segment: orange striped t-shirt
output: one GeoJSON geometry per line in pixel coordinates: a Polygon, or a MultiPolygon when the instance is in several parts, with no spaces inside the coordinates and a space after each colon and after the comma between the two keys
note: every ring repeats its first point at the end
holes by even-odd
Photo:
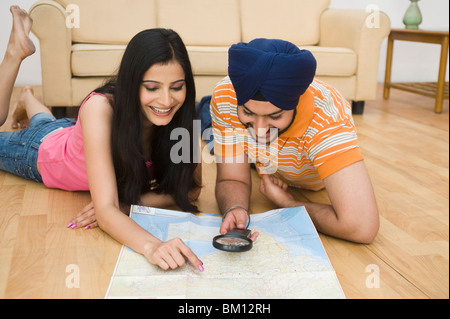
{"type": "Polygon", "coordinates": [[[266,173],[274,174],[292,186],[314,190],[323,188],[323,179],[343,168],[364,159],[359,149],[355,126],[352,118],[350,105],[337,90],[325,83],[315,79],[308,89],[300,98],[297,108],[297,115],[290,127],[269,145],[258,143],[251,136],[239,120],[237,113],[237,101],[235,91],[228,76],[217,84],[211,100],[211,112],[214,137],[214,152],[222,162],[232,162],[245,152],[251,162],[255,163],[259,174],[266,173]]]}

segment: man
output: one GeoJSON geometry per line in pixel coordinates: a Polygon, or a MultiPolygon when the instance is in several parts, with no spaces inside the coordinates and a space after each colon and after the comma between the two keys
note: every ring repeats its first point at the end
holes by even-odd
{"type": "MultiPolygon", "coordinates": [[[[299,49],[291,43],[280,40],[256,39],[248,43],[234,44],[229,51],[229,75],[218,84],[211,99],[211,112],[214,135],[214,147],[217,163],[216,198],[223,215],[223,221],[220,232],[225,233],[235,227],[245,228],[249,218],[248,213],[252,183],[250,173],[251,163],[255,164],[261,178],[260,192],[280,207],[305,206],[318,231],[336,237],[360,243],[370,243],[378,232],[379,218],[373,189],[357,143],[357,138],[349,104],[335,88],[315,79],[316,61],[309,51],[299,49]],[[332,205],[296,201],[287,190],[288,186],[314,190],[326,188],[332,205]]],[[[252,234],[252,239],[256,240],[257,234],[252,234]]]]}

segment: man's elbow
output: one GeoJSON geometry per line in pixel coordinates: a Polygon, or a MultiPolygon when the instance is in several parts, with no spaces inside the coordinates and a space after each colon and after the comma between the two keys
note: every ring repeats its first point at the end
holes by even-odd
{"type": "Polygon", "coordinates": [[[358,243],[365,244],[369,244],[373,242],[378,234],[380,225],[378,211],[371,213],[371,217],[363,220],[354,221],[348,225],[347,234],[348,232],[348,240],[358,243]]]}
{"type": "Polygon", "coordinates": [[[375,239],[378,233],[379,229],[379,223],[368,225],[362,229],[358,231],[353,234],[353,241],[358,243],[365,244],[371,244],[375,239]]]}

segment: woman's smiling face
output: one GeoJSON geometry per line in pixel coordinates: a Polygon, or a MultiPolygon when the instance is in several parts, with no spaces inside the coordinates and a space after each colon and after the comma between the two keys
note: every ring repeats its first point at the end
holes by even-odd
{"type": "Polygon", "coordinates": [[[156,64],[151,66],[143,76],[142,84],[140,90],[140,101],[143,112],[148,120],[153,124],[159,126],[167,125],[172,119],[174,115],[183,104],[186,97],[186,89],[185,74],[183,69],[177,61],[173,60],[166,64],[156,64]]]}

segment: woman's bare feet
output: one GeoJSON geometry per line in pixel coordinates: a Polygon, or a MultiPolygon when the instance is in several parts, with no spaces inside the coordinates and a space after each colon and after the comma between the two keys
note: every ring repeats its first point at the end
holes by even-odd
{"type": "Polygon", "coordinates": [[[18,103],[16,105],[14,112],[12,116],[12,125],[11,125],[13,129],[20,129],[27,128],[29,125],[29,120],[26,108],[26,99],[30,97],[29,94],[34,97],[34,92],[32,88],[28,86],[27,86],[23,88],[19,97],[18,103]]]}
{"type": "Polygon", "coordinates": [[[33,43],[29,37],[33,21],[26,11],[17,6],[14,5],[10,7],[10,11],[12,14],[13,20],[13,24],[11,33],[6,53],[15,58],[19,58],[21,60],[34,53],[36,49],[33,43]]]}
{"type": "Polygon", "coordinates": [[[17,6],[11,6],[10,10],[13,20],[13,24],[9,40],[4,58],[0,65],[0,126],[2,126],[8,117],[11,96],[14,85],[21,63],[25,58],[34,53],[36,49],[29,36],[33,21],[26,11],[17,6]]]}

